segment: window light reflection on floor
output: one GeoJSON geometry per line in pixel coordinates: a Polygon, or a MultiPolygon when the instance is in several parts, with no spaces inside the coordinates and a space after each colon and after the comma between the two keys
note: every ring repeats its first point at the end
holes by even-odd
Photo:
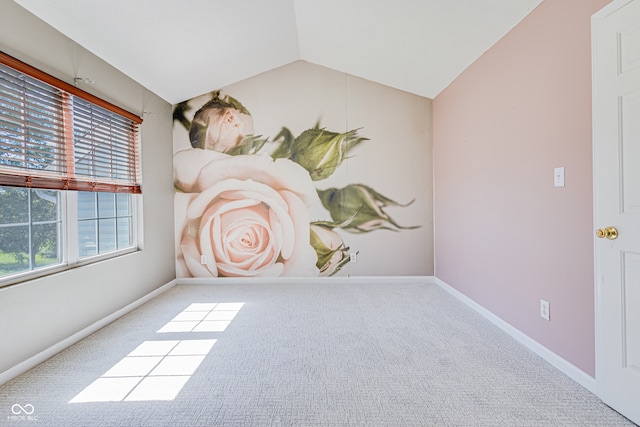
{"type": "MultiPolygon", "coordinates": [[[[203,339],[199,340],[181,340],[145,341],[76,396],[68,403],[138,401],[167,401],[175,398],[203,361],[217,340],[213,339],[203,339]]],[[[160,329],[156,333],[175,332],[223,332],[245,303],[193,303],[160,329]]]]}
{"type": "Polygon", "coordinates": [[[178,332],[223,332],[231,322],[245,303],[193,303],[159,330],[158,333],[178,332]]]}
{"type": "Polygon", "coordinates": [[[145,341],[129,354],[71,400],[69,403],[94,402],[169,400],[173,400],[204,359],[215,343],[215,338],[206,340],[145,341]]]}

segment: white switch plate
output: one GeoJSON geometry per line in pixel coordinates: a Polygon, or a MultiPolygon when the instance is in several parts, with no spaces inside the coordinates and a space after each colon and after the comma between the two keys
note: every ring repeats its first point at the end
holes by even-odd
{"type": "Polygon", "coordinates": [[[554,168],[554,186],[557,187],[564,187],[565,185],[565,168],[563,167],[558,167],[554,168]]]}

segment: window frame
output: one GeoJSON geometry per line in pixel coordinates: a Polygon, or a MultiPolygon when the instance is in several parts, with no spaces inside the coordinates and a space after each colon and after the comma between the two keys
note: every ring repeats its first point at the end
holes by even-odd
{"type": "Polygon", "coordinates": [[[4,287],[17,284],[38,278],[117,257],[137,252],[142,250],[141,232],[142,228],[142,217],[140,207],[142,195],[130,193],[132,226],[131,232],[132,245],[128,247],[84,257],[80,257],[78,237],[77,191],[60,191],[61,237],[59,243],[62,247],[61,261],[59,263],[6,275],[0,277],[0,290],[4,287]]]}

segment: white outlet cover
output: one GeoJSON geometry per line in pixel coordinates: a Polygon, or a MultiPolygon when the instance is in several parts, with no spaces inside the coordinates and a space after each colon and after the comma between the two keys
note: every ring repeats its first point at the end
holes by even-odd
{"type": "Polygon", "coordinates": [[[548,301],[541,299],[540,302],[540,315],[543,319],[548,320],[550,320],[550,304],[548,301]]]}

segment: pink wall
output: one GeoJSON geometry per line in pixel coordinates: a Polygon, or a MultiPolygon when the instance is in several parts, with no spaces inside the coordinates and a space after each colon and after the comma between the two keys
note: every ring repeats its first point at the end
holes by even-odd
{"type": "Polygon", "coordinates": [[[610,0],[545,0],[515,28],[473,64],[434,100],[435,254],[436,276],[591,376],[595,374],[593,251],[590,17],[610,0]],[[566,187],[553,188],[553,169],[564,165],[566,172],[566,187]],[[540,319],[539,299],[550,301],[551,322],[540,319]]]}

